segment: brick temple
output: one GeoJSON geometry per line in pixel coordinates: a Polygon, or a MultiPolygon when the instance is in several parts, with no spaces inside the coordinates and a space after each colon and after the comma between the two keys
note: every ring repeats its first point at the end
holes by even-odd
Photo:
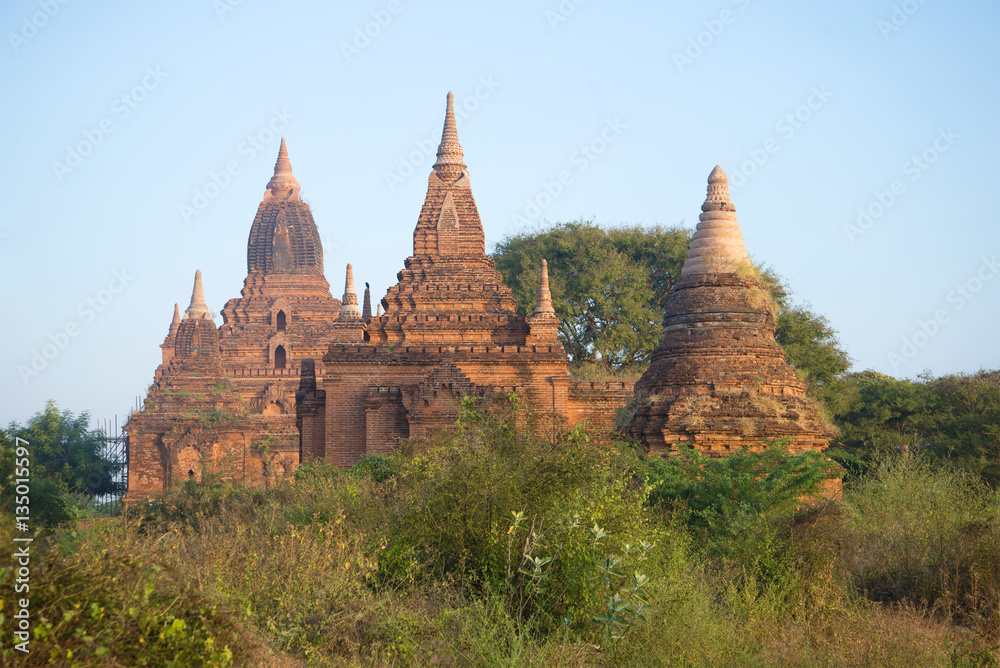
{"type": "Polygon", "coordinates": [[[723,169],[716,165],[709,177],[707,195],[682,273],[668,299],[661,344],[653,354],[650,367],[635,385],[637,410],[631,429],[634,436],[654,452],[668,449],[676,442],[686,443],[711,456],[719,456],[769,440],[792,437],[792,451],[825,449],[833,433],[820,416],[819,410],[806,393],[807,384],[796,376],[775,338],[775,306],[749,261],[723,169]]]}
{"type": "MultiPolygon", "coordinates": [[[[372,318],[343,314],[334,324],[334,337],[320,364],[304,363],[298,405],[303,461],[324,460],[346,468],[365,456],[390,451],[400,438],[421,436],[455,423],[461,396],[485,397],[516,391],[531,409],[571,424],[586,421],[608,426],[615,410],[631,396],[631,383],[574,383],[568,372],[569,360],[557,336],[559,322],[552,307],[545,264],[541,265],[537,307],[531,316],[517,316],[516,301],[485,251],[485,237],[456,129],[452,96],[449,92],[442,137],[413,236],[413,253],[381,302],[384,312],[372,318]]],[[[344,303],[351,297],[353,286],[349,268],[344,303]]]]}
{"type": "Polygon", "coordinates": [[[323,253],[320,238],[310,207],[299,198],[300,185],[293,174],[283,138],[274,170],[252,224],[247,245],[247,275],[239,298],[228,300],[221,312],[223,324],[217,329],[203,296],[201,271],[196,273],[191,303],[181,319],[177,304],[167,337],[162,344],[162,363],[157,369],[142,411],[133,415],[127,425],[130,448],[129,496],[135,498],[161,492],[171,485],[211,472],[252,485],[265,485],[269,479],[291,471],[300,463],[294,404],[303,358],[320,358],[331,338],[333,325],[341,310],[341,301],[333,298],[323,272],[323,253]]]}
{"type": "Polygon", "coordinates": [[[683,441],[714,457],[790,435],[795,449],[823,450],[832,435],[775,340],[774,305],[749,262],[724,173],[717,166],[709,176],[708,193],[683,271],[668,301],[662,341],[634,391],[631,383],[578,381],[569,375],[569,360],[557,336],[559,323],[552,305],[545,260],[540,264],[537,304],[532,315],[518,315],[514,297],[485,251],[485,236],[457,132],[452,97],[449,92],[441,141],[413,235],[413,251],[373,316],[368,286],[359,307],[351,264],[347,264],[343,299],[334,299],[324,276],[321,239],[309,206],[301,200],[284,139],[247,241],[247,274],[240,296],[225,303],[218,328],[203,296],[201,271],[196,272],[190,304],[182,316],[177,305],[144,408],[127,422],[130,452],[129,499],[144,498],[209,473],[257,487],[294,470],[301,462],[321,460],[346,468],[367,455],[390,452],[402,438],[419,437],[454,425],[462,397],[490,397],[514,392],[539,416],[569,425],[587,422],[608,430],[618,409],[633,399],[632,435],[656,453],[683,441]]]}

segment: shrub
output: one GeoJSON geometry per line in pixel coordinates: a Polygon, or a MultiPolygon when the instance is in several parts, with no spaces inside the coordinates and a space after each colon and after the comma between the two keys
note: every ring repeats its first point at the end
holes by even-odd
{"type": "Polygon", "coordinates": [[[898,458],[869,478],[848,490],[844,500],[851,512],[849,546],[844,552],[846,562],[859,588],[874,601],[926,603],[958,616],[965,622],[1000,631],[997,611],[1000,606],[1000,495],[983,484],[977,475],[933,467],[926,459],[911,455],[898,458]]]}

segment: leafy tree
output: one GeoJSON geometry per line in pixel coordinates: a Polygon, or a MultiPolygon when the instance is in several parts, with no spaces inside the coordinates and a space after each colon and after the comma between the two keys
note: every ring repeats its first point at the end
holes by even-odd
{"type": "Polygon", "coordinates": [[[930,395],[930,411],[918,421],[936,456],[950,461],[961,468],[980,475],[986,482],[995,488],[1000,484],[1000,370],[981,370],[974,375],[952,374],[935,378],[926,373],[922,378],[930,395]]]}
{"type": "Polygon", "coordinates": [[[541,259],[547,259],[554,308],[561,321],[559,336],[574,364],[597,362],[609,369],[627,368],[646,363],[660,341],[662,317],[667,295],[680,274],[690,241],[690,231],[682,228],[643,228],[639,226],[604,229],[589,220],[557,224],[546,230],[509,236],[497,245],[493,257],[507,284],[515,293],[520,314],[531,315],[536,304],[541,259]]]}
{"type": "Polygon", "coordinates": [[[842,378],[851,365],[851,358],[841,347],[836,331],[825,317],[810,310],[808,305],[793,303],[792,293],[783,280],[773,269],[765,267],[760,272],[760,276],[778,308],[775,326],[775,339],[782,348],[788,361],[809,384],[809,393],[832,414],[844,408],[842,378]]]}
{"type": "Polygon", "coordinates": [[[876,469],[906,453],[917,450],[929,458],[978,475],[992,487],[1000,483],[1000,371],[981,371],[973,375],[953,374],[936,378],[926,372],[918,380],[900,379],[870,370],[845,376],[840,384],[840,406],[833,417],[842,431],[833,444],[845,454],[834,454],[854,475],[876,469]]]}
{"type": "MultiPolygon", "coordinates": [[[[29,443],[32,480],[48,479],[69,493],[90,496],[100,496],[119,491],[120,484],[115,481],[116,474],[120,473],[116,466],[102,456],[103,440],[99,432],[88,429],[90,415],[85,412],[75,417],[70,411],[60,412],[55,402],[50,400],[43,411],[36,414],[23,426],[11,421],[0,442],[5,460],[13,455],[17,437],[29,443]]],[[[6,467],[5,474],[11,470],[6,467]]]]}
{"type": "Polygon", "coordinates": [[[902,380],[870,370],[846,376],[844,386],[844,408],[835,416],[841,432],[834,444],[845,448],[854,456],[877,466],[921,442],[922,438],[921,421],[928,411],[930,398],[924,384],[908,380],[902,380]]]}
{"type": "MultiPolygon", "coordinates": [[[[519,313],[531,315],[536,303],[540,260],[547,259],[554,309],[562,321],[558,335],[576,367],[592,361],[614,370],[645,365],[662,338],[662,325],[668,297],[678,279],[690,245],[691,233],[688,229],[634,226],[604,229],[589,221],[556,224],[548,229],[509,236],[497,245],[492,258],[518,299],[519,313]]],[[[840,379],[851,364],[828,320],[794,301],[786,284],[772,269],[764,268],[758,272],[778,308],[775,336],[790,362],[810,384],[811,394],[835,412],[839,407],[840,379]]]]}

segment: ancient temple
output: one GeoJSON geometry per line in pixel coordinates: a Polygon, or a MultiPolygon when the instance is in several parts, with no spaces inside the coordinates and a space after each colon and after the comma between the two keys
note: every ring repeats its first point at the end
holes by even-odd
{"type": "Polygon", "coordinates": [[[345,467],[368,455],[390,451],[400,438],[420,436],[455,423],[461,397],[516,392],[535,410],[572,423],[587,419],[608,422],[615,407],[623,404],[632,389],[624,384],[572,384],[568,371],[568,359],[556,335],[559,323],[551,304],[545,265],[541,265],[538,306],[530,317],[516,315],[516,301],[485,251],[485,237],[457,133],[452,96],[449,92],[442,137],[413,236],[413,252],[380,304],[385,309],[372,318],[370,307],[359,313],[349,264],[342,310],[333,327],[333,343],[316,363],[304,362],[297,406],[302,443],[302,461],[321,459],[345,467]]]}
{"type": "Polygon", "coordinates": [[[707,195],[681,276],[668,300],[661,344],[652,356],[650,367],[635,385],[636,414],[630,430],[654,452],[668,449],[676,442],[686,443],[711,456],[719,456],[769,440],[791,437],[792,450],[824,450],[833,434],[806,393],[806,383],[798,378],[775,339],[775,307],[747,257],[734,206],[730,200],[726,175],[717,165],[709,175],[707,195]]]}
{"type": "Polygon", "coordinates": [[[199,479],[208,472],[251,485],[263,485],[299,466],[299,445],[294,406],[302,359],[320,357],[332,337],[333,324],[341,311],[341,302],[332,297],[324,276],[322,244],[310,207],[299,198],[300,186],[293,174],[283,138],[274,170],[252,224],[247,245],[247,275],[239,298],[229,300],[221,310],[222,326],[216,327],[203,296],[201,271],[196,272],[191,304],[182,318],[176,305],[169,333],[161,347],[162,358],[142,411],[133,415],[126,427],[130,441],[130,499],[152,495],[186,479],[199,479]]]}

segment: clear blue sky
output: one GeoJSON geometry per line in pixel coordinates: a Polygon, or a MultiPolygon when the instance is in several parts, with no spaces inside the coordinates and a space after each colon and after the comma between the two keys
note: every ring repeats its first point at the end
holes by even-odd
{"type": "Polygon", "coordinates": [[[798,298],[829,318],[856,364],[902,377],[1000,367],[1000,269],[991,264],[1000,248],[1000,3],[951,0],[784,2],[714,0],[710,2],[511,1],[499,2],[267,2],[260,0],[149,2],[7,1],[0,5],[0,175],[7,201],[0,219],[0,312],[3,316],[0,364],[0,422],[26,419],[53,397],[61,407],[101,418],[125,414],[152,381],[175,301],[186,307],[195,270],[202,269],[208,304],[215,312],[243,286],[246,238],[284,133],[304,199],[311,204],[324,241],[326,274],[339,297],[347,261],[380,298],[408,255],[432,160],[420,151],[424,139],[439,137],[446,94],[451,89],[465,115],[458,128],[489,245],[526,226],[591,217],[600,224],[695,225],[707,176],[716,163],[728,172],[748,251],[783,275],[798,298]],[[48,345],[49,360],[25,381],[17,371],[48,345]],[[543,186],[566,170],[572,181],[550,202],[543,186]]]}

